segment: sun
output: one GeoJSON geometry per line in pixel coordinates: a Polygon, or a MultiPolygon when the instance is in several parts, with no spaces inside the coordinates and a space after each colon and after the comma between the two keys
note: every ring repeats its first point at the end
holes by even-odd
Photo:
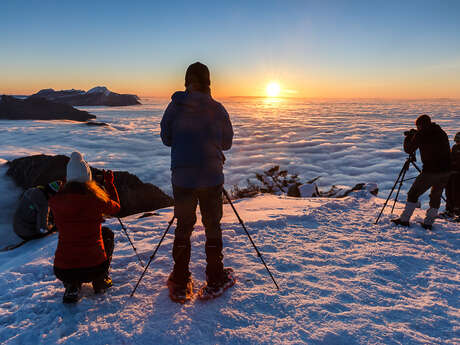
{"type": "Polygon", "coordinates": [[[281,89],[279,83],[275,82],[270,82],[266,87],[266,93],[268,97],[275,97],[279,96],[281,89]]]}

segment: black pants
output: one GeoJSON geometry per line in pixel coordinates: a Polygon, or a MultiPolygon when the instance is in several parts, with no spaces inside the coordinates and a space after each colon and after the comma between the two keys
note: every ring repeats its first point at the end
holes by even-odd
{"type": "Polygon", "coordinates": [[[187,281],[190,276],[189,265],[191,250],[190,238],[196,221],[196,209],[199,202],[202,218],[202,222],[205,228],[206,240],[205,246],[207,265],[206,270],[208,282],[217,281],[223,277],[222,233],[220,225],[220,221],[222,217],[222,185],[205,188],[184,188],[173,185],[173,190],[175,205],[174,212],[177,219],[177,226],[175,232],[175,237],[172,256],[173,255],[174,261],[173,280],[179,283],[183,283],[187,281]]]}
{"type": "Polygon", "coordinates": [[[431,208],[439,209],[440,206],[442,193],[449,180],[450,172],[434,173],[422,171],[417,177],[413,183],[408,193],[408,197],[407,199],[409,202],[416,203],[421,195],[431,188],[430,196],[430,200],[429,204],[431,208]]]}
{"type": "Polygon", "coordinates": [[[107,227],[102,227],[102,234],[107,260],[100,264],[95,266],[71,269],[62,269],[54,266],[54,272],[56,276],[59,280],[63,281],[64,284],[68,283],[73,284],[80,284],[84,282],[91,282],[96,280],[105,278],[108,274],[108,272],[111,261],[114,248],[114,233],[107,227]]]}
{"type": "Polygon", "coordinates": [[[460,215],[460,173],[456,172],[451,175],[448,184],[446,188],[446,200],[447,198],[446,206],[446,210],[453,212],[457,215],[460,215]]]}

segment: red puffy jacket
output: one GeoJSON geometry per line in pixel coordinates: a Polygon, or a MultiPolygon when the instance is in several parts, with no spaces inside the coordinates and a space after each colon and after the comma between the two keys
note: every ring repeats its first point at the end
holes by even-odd
{"type": "Polygon", "coordinates": [[[120,211],[120,205],[117,191],[113,183],[106,181],[105,187],[111,199],[105,202],[91,194],[63,193],[58,193],[49,200],[49,205],[53,213],[55,221],[59,234],[58,244],[55,255],[54,265],[59,268],[64,269],[90,267],[98,265],[102,263],[107,259],[104,247],[101,231],[101,224],[103,220],[103,214],[108,215],[114,215],[120,211]]]}

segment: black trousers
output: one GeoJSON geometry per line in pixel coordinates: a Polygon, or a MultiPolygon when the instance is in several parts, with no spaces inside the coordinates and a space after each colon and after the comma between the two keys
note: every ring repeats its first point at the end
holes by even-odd
{"type": "Polygon", "coordinates": [[[431,188],[430,196],[430,200],[429,204],[431,208],[439,209],[441,202],[441,198],[443,190],[447,184],[449,180],[450,172],[434,173],[422,171],[417,177],[413,183],[408,193],[408,197],[407,199],[409,202],[416,203],[421,195],[431,188]]]}
{"type": "Polygon", "coordinates": [[[446,188],[446,200],[447,198],[446,206],[446,210],[453,212],[457,215],[460,215],[460,173],[456,172],[451,175],[448,184],[446,188]]]}
{"type": "Polygon", "coordinates": [[[172,255],[174,260],[173,280],[180,284],[186,282],[190,276],[189,266],[191,251],[191,246],[190,239],[196,220],[196,209],[199,202],[203,225],[205,229],[206,241],[205,247],[207,264],[206,271],[208,282],[218,281],[223,275],[222,234],[220,223],[222,216],[222,185],[205,188],[184,188],[173,185],[173,191],[175,206],[174,213],[177,218],[177,226],[175,232],[175,237],[172,255]]]}
{"type": "Polygon", "coordinates": [[[54,266],[54,272],[57,278],[65,284],[67,283],[72,284],[80,284],[84,282],[90,282],[105,278],[108,274],[114,248],[114,233],[107,227],[102,227],[102,234],[107,260],[100,264],[95,266],[71,269],[62,269],[54,266]]]}

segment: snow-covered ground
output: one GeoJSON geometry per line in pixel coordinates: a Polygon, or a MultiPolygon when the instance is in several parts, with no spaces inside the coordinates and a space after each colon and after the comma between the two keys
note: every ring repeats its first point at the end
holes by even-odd
{"type": "MultiPolygon", "coordinates": [[[[235,205],[282,290],[277,291],[228,204],[224,206],[223,228],[225,264],[234,268],[238,279],[237,284],[218,299],[205,302],[196,300],[183,306],[170,301],[165,283],[172,266],[171,254],[173,233],[168,234],[133,298],[128,297],[143,270],[116,220],[107,222],[116,232],[116,244],[112,268],[114,286],[104,295],[94,295],[89,285],[84,285],[82,301],[73,306],[61,304],[63,286],[53,275],[52,262],[57,240],[56,235],[27,244],[13,251],[0,254],[0,344],[289,344],[458,344],[460,340],[460,225],[439,220],[431,233],[416,225],[407,229],[391,226],[387,212],[378,225],[373,225],[377,211],[384,201],[361,190],[343,199],[300,199],[266,195],[238,201],[235,205]]],[[[172,208],[157,211],[158,215],[140,219],[133,215],[123,220],[144,261],[148,260],[173,214],[172,208]]],[[[196,280],[203,282],[205,265],[203,227],[199,222],[192,236],[191,272],[196,280]]],[[[417,209],[414,220],[423,220],[423,212],[417,209]]]]}
{"type": "MultiPolygon", "coordinates": [[[[29,243],[14,251],[0,253],[0,343],[13,344],[306,344],[455,344],[460,342],[459,224],[437,219],[435,231],[428,232],[415,225],[406,230],[389,225],[389,208],[377,226],[373,223],[406,157],[402,150],[403,132],[413,127],[417,116],[425,112],[444,128],[451,139],[460,129],[460,102],[448,100],[426,101],[336,100],[276,100],[234,98],[221,100],[230,113],[235,129],[234,147],[226,154],[226,188],[236,184],[242,186],[251,174],[278,164],[299,176],[304,181],[320,175],[319,187],[324,190],[333,184],[352,185],[363,182],[376,182],[380,189],[379,198],[362,191],[344,199],[298,199],[270,196],[238,201],[236,205],[282,289],[277,292],[228,205],[223,220],[226,264],[235,268],[240,282],[218,300],[202,303],[198,301],[182,306],[169,302],[165,282],[171,268],[172,233],[168,236],[134,297],[130,299],[129,294],[142,271],[125,236],[117,230],[112,274],[115,285],[105,296],[94,296],[89,286],[84,288],[82,301],[77,306],[64,306],[61,302],[63,288],[53,275],[52,265],[57,235],[29,243]]],[[[170,193],[169,148],[163,146],[159,137],[159,123],[168,99],[142,99],[142,106],[112,108],[102,107],[84,107],[110,127],[90,127],[80,123],[64,121],[0,121],[0,246],[17,241],[10,224],[20,190],[5,174],[7,161],[30,154],[68,154],[79,149],[95,167],[129,171],[170,193]]],[[[157,216],[141,219],[133,216],[123,219],[144,260],[148,259],[172,215],[172,209],[163,209],[157,216]]],[[[192,272],[197,280],[204,280],[204,233],[200,224],[193,235],[192,272]]],[[[116,220],[107,223],[116,230],[121,229],[116,220]]],[[[422,220],[423,212],[417,209],[415,220],[422,220]]],[[[410,183],[403,185],[402,200],[410,183]]],[[[410,177],[417,175],[411,168],[410,177]]]]}

